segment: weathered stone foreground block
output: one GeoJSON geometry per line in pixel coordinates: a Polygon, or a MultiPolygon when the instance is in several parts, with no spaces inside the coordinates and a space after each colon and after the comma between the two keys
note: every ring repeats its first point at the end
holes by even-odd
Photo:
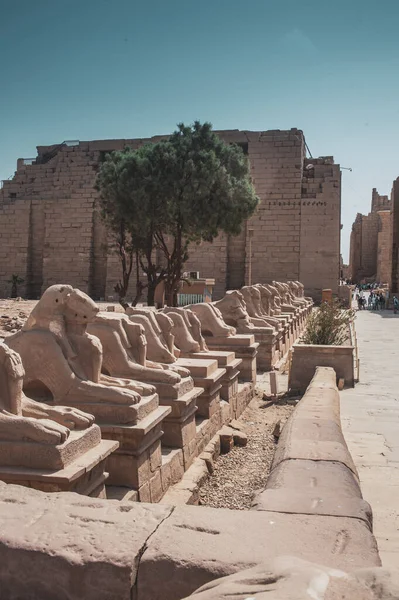
{"type": "Polygon", "coordinates": [[[315,562],[320,560],[336,568],[369,566],[380,564],[376,543],[367,525],[362,520],[324,516],[295,515],[260,511],[234,511],[201,507],[178,506],[152,537],[147,549],[142,558],[138,578],[138,600],[178,600],[207,582],[224,574],[232,573],[244,568],[289,552],[293,555],[315,562]]]}
{"type": "Polygon", "coordinates": [[[180,600],[211,580],[239,571],[288,552],[308,560],[322,562],[336,568],[374,566],[380,564],[375,540],[366,523],[360,519],[305,515],[294,515],[263,511],[237,511],[186,506],[173,507],[92,499],[71,494],[46,494],[25,488],[0,484],[0,576],[2,600],[14,599],[47,600],[51,599],[84,600],[180,600]]]}
{"type": "Polygon", "coordinates": [[[312,563],[289,556],[285,556],[218,580],[206,585],[189,597],[195,600],[267,600],[307,600],[311,598],[331,600],[387,600],[399,597],[399,572],[388,571],[382,568],[375,568],[356,570],[351,573],[312,563]]]}
{"type": "Polygon", "coordinates": [[[35,600],[63,599],[106,600],[113,598],[120,600],[131,600],[131,590],[134,585],[141,556],[150,537],[172,510],[168,506],[151,505],[85,498],[71,493],[46,494],[18,486],[0,484],[0,593],[2,600],[19,598],[35,600]]]}

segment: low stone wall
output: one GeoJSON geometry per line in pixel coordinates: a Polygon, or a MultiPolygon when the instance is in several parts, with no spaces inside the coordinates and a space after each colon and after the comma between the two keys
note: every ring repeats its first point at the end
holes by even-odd
{"type": "Polygon", "coordinates": [[[354,386],[354,359],[353,357],[354,347],[350,345],[344,346],[320,345],[294,344],[292,350],[292,354],[289,378],[289,389],[303,394],[311,381],[315,372],[316,367],[330,367],[334,369],[337,379],[344,379],[346,386],[354,386]]]}
{"type": "Polygon", "coordinates": [[[156,505],[93,499],[70,493],[47,494],[26,488],[0,483],[0,575],[2,600],[18,598],[85,600],[132,600],[180,600],[210,581],[286,554],[340,569],[379,566],[380,561],[375,540],[371,530],[371,510],[362,499],[356,471],[342,435],[339,419],[339,398],[332,369],[318,369],[312,384],[282,432],[266,489],[256,498],[255,510],[245,511],[189,506],[156,505]]]}
{"type": "Polygon", "coordinates": [[[284,513],[337,516],[346,519],[356,519],[362,522],[372,531],[372,515],[370,506],[362,498],[357,471],[342,434],[340,419],[340,400],[336,382],[336,374],[332,368],[318,367],[304,396],[287,422],[280,437],[265,490],[256,497],[253,507],[259,510],[271,510],[284,513]]]}

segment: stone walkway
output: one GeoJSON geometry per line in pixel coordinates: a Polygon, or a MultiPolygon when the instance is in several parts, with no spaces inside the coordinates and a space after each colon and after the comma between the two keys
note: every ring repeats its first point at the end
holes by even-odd
{"type": "Polygon", "coordinates": [[[367,311],[358,311],[356,323],[360,363],[360,381],[354,389],[348,389],[341,392],[341,417],[344,434],[359,473],[364,498],[372,505],[374,518],[374,533],[378,543],[383,566],[388,567],[397,567],[399,563],[399,315],[394,315],[392,311],[371,312],[367,311]]]}

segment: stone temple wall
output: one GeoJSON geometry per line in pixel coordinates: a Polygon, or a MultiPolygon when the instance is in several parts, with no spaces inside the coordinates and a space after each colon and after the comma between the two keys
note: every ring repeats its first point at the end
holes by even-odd
{"type": "MultiPolygon", "coordinates": [[[[261,201],[256,214],[243,226],[241,234],[235,237],[221,235],[211,244],[193,245],[185,271],[199,271],[201,277],[215,277],[214,298],[220,298],[226,289],[237,288],[248,282],[252,270],[252,282],[293,279],[304,281],[307,293],[319,297],[322,288],[327,287],[337,291],[339,276],[340,210],[340,170],[331,157],[306,160],[303,132],[293,129],[288,131],[251,132],[234,130],[217,132],[226,142],[238,143],[249,157],[253,181],[261,201]]],[[[0,297],[10,294],[9,280],[14,273],[25,279],[20,287],[19,293],[36,299],[51,283],[64,282],[76,286],[98,299],[114,294],[113,287],[119,278],[118,258],[110,254],[108,237],[98,211],[98,193],[94,188],[97,171],[106,153],[128,147],[136,148],[149,141],[159,141],[159,137],[149,139],[131,140],[104,140],[88,142],[67,142],[59,145],[38,147],[38,156],[33,162],[19,159],[15,176],[4,182],[0,194],[0,234],[2,241],[0,256],[0,297]]]]}
{"type": "Polygon", "coordinates": [[[391,253],[392,243],[391,212],[387,210],[378,212],[379,218],[378,244],[377,267],[377,281],[380,282],[387,283],[391,288],[392,262],[392,257],[391,253]]]}
{"type": "Polygon", "coordinates": [[[357,283],[374,279],[378,282],[388,284],[392,291],[397,291],[399,276],[398,258],[399,238],[399,183],[397,179],[393,185],[391,197],[380,195],[374,187],[372,192],[371,212],[366,216],[358,213],[352,227],[350,242],[350,254],[349,275],[353,282],[357,283]]]}
{"type": "Polygon", "coordinates": [[[362,274],[364,278],[376,277],[377,269],[377,254],[378,242],[379,220],[379,213],[374,212],[364,216],[362,220],[362,247],[361,251],[362,259],[362,274]]]}

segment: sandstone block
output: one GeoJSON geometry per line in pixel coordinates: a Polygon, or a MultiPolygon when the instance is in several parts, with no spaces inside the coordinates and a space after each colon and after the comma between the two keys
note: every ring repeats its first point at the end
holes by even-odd
{"type": "Polygon", "coordinates": [[[138,593],[153,600],[177,600],[190,594],[202,585],[224,574],[228,575],[243,568],[258,563],[260,557],[267,561],[289,550],[291,554],[312,561],[324,562],[334,568],[343,569],[349,564],[353,567],[379,566],[380,562],[375,540],[366,524],[359,519],[322,516],[296,515],[258,511],[233,511],[204,507],[176,506],[172,514],[153,535],[141,560],[138,581],[138,593]],[[160,589],[159,580],[163,583],[160,589]]]}

